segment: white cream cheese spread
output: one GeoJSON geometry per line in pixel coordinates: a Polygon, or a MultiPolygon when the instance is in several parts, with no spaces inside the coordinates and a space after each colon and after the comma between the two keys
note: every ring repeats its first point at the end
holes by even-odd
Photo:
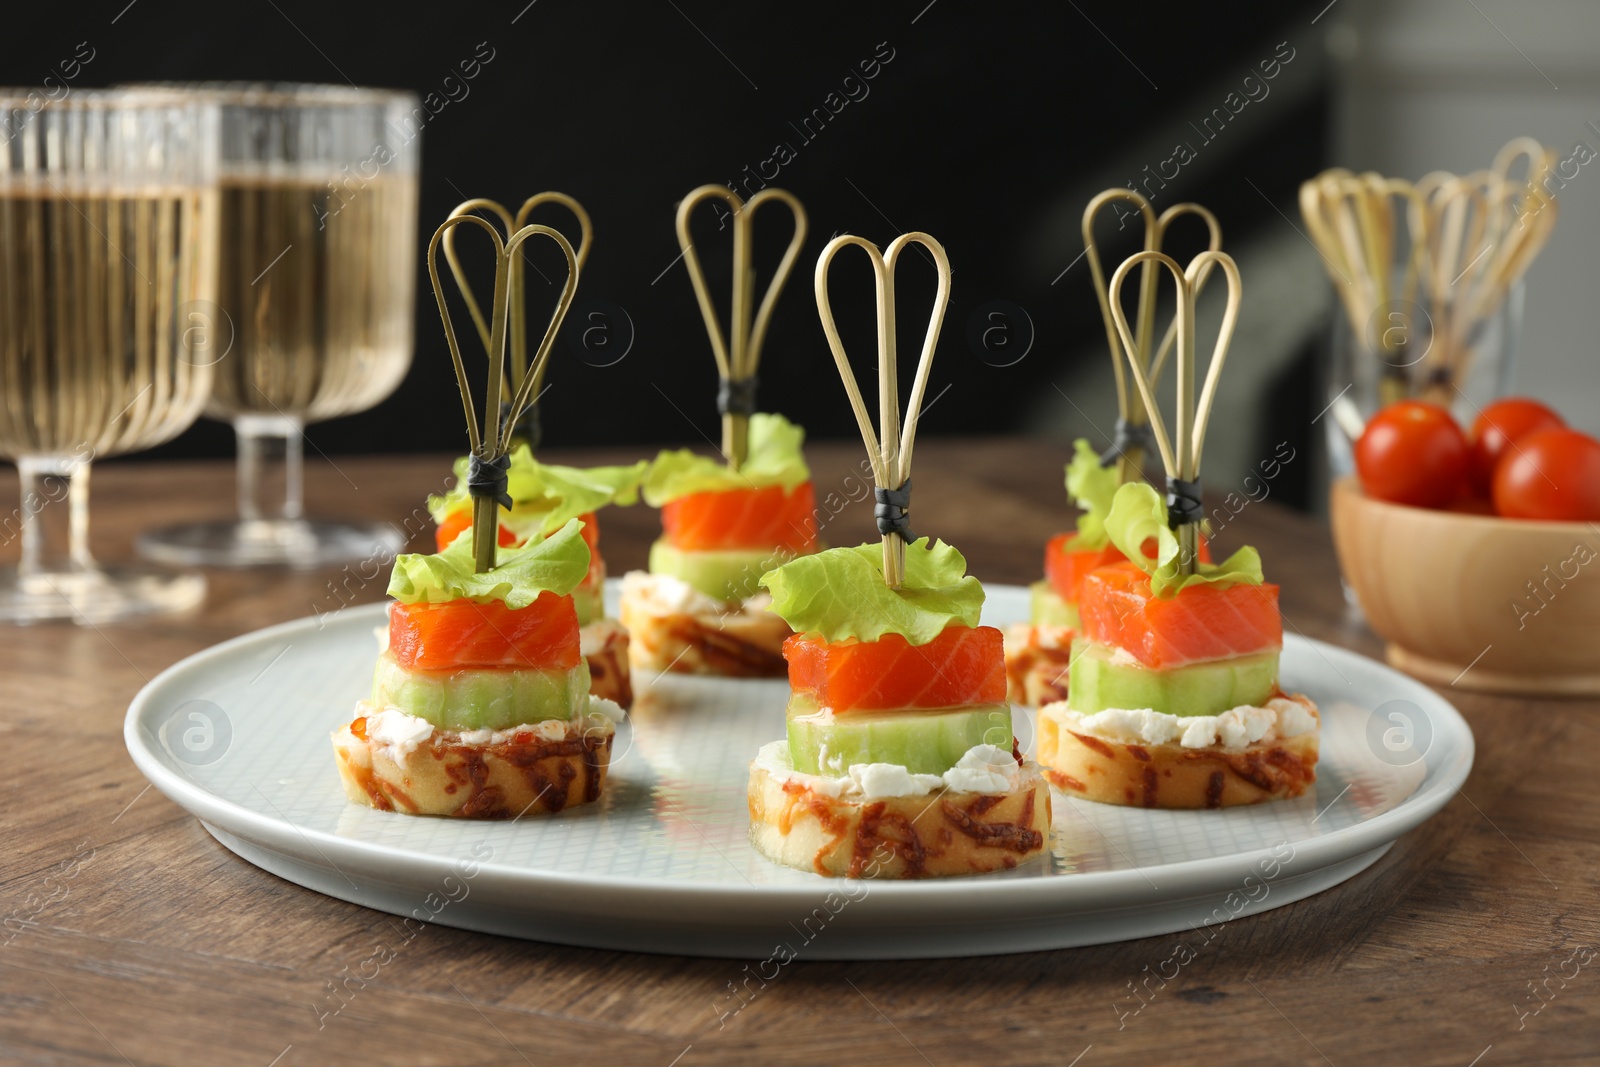
{"type": "Polygon", "coordinates": [[[430,722],[393,707],[376,710],[364,702],[357,705],[357,716],[367,718],[366,735],[375,745],[390,749],[392,758],[402,764],[418,746],[429,742],[436,733],[446,742],[478,746],[507,743],[520,733],[530,733],[540,740],[556,741],[587,734],[596,730],[611,732],[627,714],[616,702],[603,698],[590,696],[586,715],[570,720],[550,720],[495,730],[484,728],[460,731],[437,728],[430,722]]]}
{"type": "Polygon", "coordinates": [[[787,740],[780,740],[765,745],[758,751],[755,764],[774,778],[796,780],[812,791],[832,797],[868,801],[897,797],[926,795],[940,789],[987,794],[1011,793],[1019,783],[1021,770],[1011,752],[989,744],[974,745],[950,770],[941,775],[911,773],[902,765],[880,763],[851,765],[844,774],[837,776],[810,775],[793,769],[787,740]]]}
{"type": "Polygon", "coordinates": [[[1073,730],[1098,737],[1134,743],[1177,744],[1194,750],[1216,746],[1235,751],[1265,740],[1296,737],[1319,730],[1320,723],[1314,704],[1304,697],[1274,697],[1264,707],[1238,706],[1214,716],[1177,716],[1148,709],[1108,709],[1091,714],[1076,712],[1065,701],[1046,705],[1040,713],[1051,715],[1073,730]]]}

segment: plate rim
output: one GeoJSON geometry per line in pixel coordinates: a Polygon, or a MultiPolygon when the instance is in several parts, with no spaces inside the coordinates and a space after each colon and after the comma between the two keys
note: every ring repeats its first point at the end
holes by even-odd
{"type": "MultiPolygon", "coordinates": [[[[370,862],[404,863],[410,876],[451,873],[460,858],[338,835],[257,811],[219,795],[173,770],[161,753],[145,743],[144,720],[162,689],[184,674],[229,656],[234,650],[315,625],[322,616],[310,615],[238,635],[182,658],[152,678],[135,695],[124,718],[124,742],[134,763],[152,784],[191,815],[263,847],[315,862],[295,842],[303,842],[334,870],[340,869],[324,852],[329,848],[370,862]]],[[[936,906],[964,899],[980,886],[988,899],[1032,909],[1047,905],[1068,908],[1084,896],[1114,896],[1134,907],[1147,900],[1167,900],[1177,893],[1204,893],[1236,883],[1239,874],[1278,856],[1270,846],[1217,856],[1050,878],[960,878],[873,882],[871,895],[903,908],[908,900],[936,906]],[[1157,875],[1167,888],[1152,892],[1157,875]]],[[[1317,870],[1399,839],[1437,813],[1460,790],[1475,762],[1475,739],[1469,725],[1447,698],[1386,664],[1338,646],[1291,633],[1284,641],[1316,650],[1337,669],[1341,660],[1386,673],[1401,687],[1398,696],[1415,698],[1444,723],[1434,729],[1434,740],[1451,735],[1459,750],[1452,762],[1427,771],[1415,791],[1392,808],[1362,822],[1294,844],[1296,870],[1317,870]]],[[[814,902],[817,890],[841,881],[819,875],[803,883],[726,883],[628,876],[596,876],[488,862],[477,861],[480,872],[534,889],[579,890],[625,900],[645,891],[656,900],[693,901],[704,905],[735,904],[741,910],[757,900],[762,907],[814,902]]],[[[386,603],[346,607],[332,625],[355,628],[387,611],[386,603]]],[[[990,594],[1026,596],[1026,587],[991,583],[990,594]]]]}

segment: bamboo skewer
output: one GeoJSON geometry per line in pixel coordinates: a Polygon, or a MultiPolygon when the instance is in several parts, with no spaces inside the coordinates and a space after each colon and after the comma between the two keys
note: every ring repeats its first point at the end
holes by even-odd
{"type": "MultiPolygon", "coordinates": [[[[1120,338],[1107,301],[1107,283],[1093,232],[1094,219],[1103,206],[1115,200],[1125,200],[1137,206],[1145,224],[1144,251],[1156,250],[1159,236],[1159,223],[1153,209],[1145,197],[1131,190],[1111,189],[1098,194],[1086,205],[1081,228],[1093,285],[1099,302],[1113,364],[1120,419],[1134,428],[1147,422],[1142,402],[1137,392],[1129,388],[1123,357],[1124,344],[1131,360],[1140,366],[1148,366],[1148,323],[1153,320],[1155,291],[1153,284],[1153,265],[1141,274],[1137,333],[1125,340],[1120,338]]],[[[1137,477],[1144,460],[1142,447],[1136,446],[1123,452],[1117,459],[1119,483],[1137,477]]]]}
{"type": "MultiPolygon", "coordinates": [[[[451,215],[469,215],[485,210],[501,220],[506,240],[523,227],[534,210],[549,202],[567,208],[578,221],[579,241],[576,251],[576,267],[580,272],[586,263],[592,244],[593,229],[590,215],[575,198],[558,191],[544,191],[528,197],[514,216],[506,207],[491,199],[475,198],[463,202],[451,211],[451,215]]],[[[522,386],[530,371],[527,349],[525,290],[525,261],[519,254],[511,262],[508,284],[508,340],[511,356],[503,390],[509,394],[522,386]]],[[[483,314],[456,253],[453,229],[444,236],[443,246],[447,262],[483,344],[489,348],[492,338],[492,329],[483,314]]],[[[544,369],[540,364],[533,376],[531,412],[542,392],[544,369]]],[[[530,447],[538,447],[538,440],[528,440],[530,447]]]]}
{"type": "Polygon", "coordinates": [[[504,240],[492,224],[475,214],[454,214],[438,227],[428,247],[428,270],[462,400],[472,460],[473,542],[475,570],[482,574],[495,566],[499,524],[498,506],[509,506],[504,499],[505,459],[510,446],[513,426],[533,401],[535,385],[542,376],[551,349],[573,299],[579,279],[578,258],[567,239],[556,230],[540,225],[524,225],[504,240]],[[473,224],[488,234],[495,250],[494,290],[485,348],[489,362],[482,429],[471,394],[467,372],[439,276],[437,255],[440,245],[449,242],[457,226],[473,224]],[[506,341],[508,331],[512,264],[520,259],[522,244],[541,234],[555,241],[566,257],[568,272],[550,322],[521,382],[513,389],[506,387],[506,341]],[[489,471],[489,483],[498,471],[499,494],[474,483],[481,471],[489,471]],[[510,395],[502,417],[502,397],[510,395]]]}
{"type": "MultiPolygon", "coordinates": [[[[460,262],[455,246],[455,230],[452,228],[445,233],[442,243],[448,265],[483,345],[487,349],[491,343],[490,320],[485,318],[460,262]]],[[[505,240],[515,231],[514,217],[505,207],[496,201],[485,198],[473,198],[459,204],[449,212],[450,216],[474,214],[485,211],[490,212],[501,220],[505,240]]]]}
{"type": "MultiPolygon", "coordinates": [[[[1081,230],[1113,364],[1117,392],[1120,424],[1135,429],[1149,424],[1144,401],[1138,390],[1130,388],[1123,358],[1124,354],[1150,377],[1152,384],[1158,384],[1178,334],[1178,318],[1175,313],[1159,345],[1152,350],[1157,290],[1156,262],[1146,260],[1141,270],[1136,327],[1130,339],[1121,337],[1115,324],[1099,250],[1094,237],[1094,224],[1099,211],[1112,201],[1123,200],[1136,205],[1145,225],[1144,251],[1160,251],[1172,221],[1188,213],[1197,216],[1207,225],[1208,251],[1220,251],[1222,236],[1220,225],[1214,214],[1199,204],[1179,203],[1157,215],[1146,198],[1134,190],[1110,188],[1091,199],[1082,216],[1081,230]]],[[[1141,477],[1145,451],[1141,445],[1121,444],[1117,461],[1119,482],[1141,477]]],[[[1202,287],[1211,270],[1208,265],[1198,284],[1202,287]]]]}
{"type": "MultiPolygon", "coordinates": [[[[1173,483],[1199,483],[1203,447],[1218,384],[1236,324],[1242,295],[1240,277],[1235,261],[1225,253],[1207,250],[1194,258],[1186,269],[1160,251],[1144,251],[1131,256],[1118,267],[1108,286],[1108,302],[1130,366],[1130,375],[1144,404],[1168,480],[1169,523],[1179,487],[1173,483]],[[1134,338],[1121,304],[1121,289],[1128,274],[1136,265],[1153,264],[1166,268],[1176,282],[1176,396],[1174,433],[1169,434],[1157,402],[1154,379],[1133,357],[1134,338]],[[1223,319],[1198,398],[1195,393],[1195,298],[1201,279],[1219,266],[1227,280],[1228,292],[1223,319]]],[[[1198,560],[1198,522],[1174,523],[1180,546],[1179,562],[1180,574],[1193,574],[1198,560]]]]}
{"type": "Polygon", "coordinates": [[[1512,140],[1497,154],[1489,170],[1441,187],[1437,195],[1446,212],[1464,201],[1466,210],[1476,209],[1471,232],[1482,243],[1486,232],[1493,241],[1481,247],[1469,241],[1460,256],[1472,255],[1457,275],[1459,294],[1454,300],[1450,319],[1452,350],[1467,347],[1481,320],[1496,309],[1511,285],[1529,266],[1550,236],[1559,211],[1556,201],[1537,190],[1554,163],[1555,156],[1531,137],[1512,140]],[[1528,177],[1524,185],[1533,188],[1541,206],[1529,224],[1522,224],[1521,213],[1514,210],[1519,184],[1511,180],[1509,172],[1515,161],[1523,156],[1528,160],[1528,177]]]}
{"type": "MultiPolygon", "coordinates": [[[[1358,175],[1334,169],[1301,186],[1300,199],[1302,213],[1316,245],[1322,253],[1353,334],[1383,357],[1382,398],[1386,403],[1403,395],[1407,388],[1408,349],[1413,331],[1387,329],[1379,314],[1396,291],[1393,281],[1399,230],[1397,205],[1403,205],[1406,220],[1423,218],[1427,205],[1413,184],[1372,173],[1358,175]]],[[[1406,256],[1398,294],[1403,307],[1415,303],[1421,282],[1431,278],[1433,259],[1425,242],[1412,241],[1406,256]]],[[[1421,232],[1419,223],[1411,223],[1409,232],[1421,232]]]]}
{"type": "Polygon", "coordinates": [[[1479,333],[1549,238],[1558,215],[1556,200],[1542,188],[1556,155],[1525,136],[1503,146],[1489,169],[1462,176],[1443,171],[1433,171],[1414,183],[1370,173],[1356,175],[1341,169],[1328,170],[1300,186],[1300,206],[1312,239],[1322,255],[1354,337],[1381,356],[1385,364],[1379,399],[1385,404],[1415,391],[1445,402],[1467,374],[1479,333]],[[1429,346],[1422,358],[1410,359],[1403,349],[1414,342],[1415,329],[1386,330],[1379,313],[1397,298],[1404,307],[1425,299],[1431,328],[1429,346]],[[1528,177],[1520,182],[1511,178],[1510,170],[1525,157],[1528,177]],[[1528,218],[1528,206],[1536,201],[1540,207],[1528,218]],[[1409,245],[1402,257],[1402,232],[1409,245]]]}
{"type": "MultiPolygon", "coordinates": [[[[1221,252],[1222,235],[1220,223],[1210,210],[1197,203],[1180,203],[1170,207],[1159,216],[1158,248],[1164,245],[1167,231],[1173,221],[1182,215],[1191,214],[1198,216],[1206,225],[1208,237],[1207,251],[1221,252]]],[[[1175,314],[1150,364],[1150,378],[1153,386],[1159,385],[1168,357],[1174,346],[1178,328],[1178,321],[1175,314]]],[[[1209,260],[1196,281],[1195,294],[1198,297],[1211,273],[1213,264],[1209,260]]]]}
{"type": "Polygon", "coordinates": [[[676,216],[676,232],[701,311],[723,386],[718,396],[722,419],[722,453],[732,469],[739,470],[747,455],[749,411],[733,397],[734,390],[748,390],[758,371],[761,353],[773,309],[805,241],[808,222],[803,206],[793,194],[777,188],[763,189],[746,202],[726,186],[708,184],[691,191],[679,204],[676,216]],[[733,227],[733,266],[732,299],[728,334],[724,335],[689,229],[690,215],[699,204],[717,198],[729,205],[733,227]],[[759,306],[752,315],[755,280],[751,227],[758,208],[775,200],[790,207],[795,231],[759,306]]]}
{"type": "MultiPolygon", "coordinates": [[[[945,248],[927,233],[911,232],[897,237],[883,254],[870,240],[847,234],[831,240],[818,258],[813,280],[819,317],[858,424],[872,467],[880,507],[884,506],[886,496],[905,501],[909,492],[913,447],[929,375],[951,289],[951,271],[945,248]],[[875,274],[879,394],[879,427],[876,431],[832,314],[828,288],[828,274],[835,255],[848,246],[859,246],[868,254],[875,274]],[[934,260],[938,284],[903,421],[899,412],[897,324],[894,274],[900,254],[913,244],[923,247],[934,260]]],[[[879,525],[883,546],[884,582],[891,588],[898,588],[904,580],[905,540],[899,532],[888,531],[882,516],[879,525]]],[[[894,506],[908,511],[908,502],[894,506]]]]}
{"type": "MultiPolygon", "coordinates": [[[[531,395],[535,404],[543,389],[545,364],[534,365],[528,358],[524,299],[526,267],[523,257],[519,256],[512,261],[510,278],[511,326],[509,330],[510,354],[510,375],[512,388],[520,388],[525,378],[532,372],[533,380],[531,395]]],[[[589,214],[575,198],[559,191],[547,190],[528,197],[519,209],[514,221],[515,228],[520,229],[527,225],[532,212],[544,204],[555,204],[566,208],[578,221],[580,233],[579,242],[575,250],[575,270],[581,274],[592,247],[593,227],[589,214]]]]}

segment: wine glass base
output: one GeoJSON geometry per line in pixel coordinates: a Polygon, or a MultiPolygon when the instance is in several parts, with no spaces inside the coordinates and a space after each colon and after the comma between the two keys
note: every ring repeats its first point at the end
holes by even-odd
{"type": "Polygon", "coordinates": [[[181,612],[197,605],[204,599],[206,584],[203,575],[177,572],[137,563],[23,577],[15,569],[0,572],[0,622],[24,624],[68,620],[89,626],[149,614],[181,612]]]}
{"type": "Polygon", "coordinates": [[[404,547],[406,538],[392,525],[347,523],[322,520],[232,520],[168,527],[146,532],[137,539],[138,552],[145,558],[168,564],[230,568],[284,566],[305,569],[383,556],[390,559],[404,547]]]}

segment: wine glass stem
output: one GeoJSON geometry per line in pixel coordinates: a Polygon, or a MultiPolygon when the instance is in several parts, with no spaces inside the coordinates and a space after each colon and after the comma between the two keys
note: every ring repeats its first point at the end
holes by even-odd
{"type": "Polygon", "coordinates": [[[303,423],[294,417],[249,415],[236,418],[238,469],[237,485],[240,516],[244,522],[295,522],[302,518],[303,423]]]}
{"type": "Polygon", "coordinates": [[[96,566],[88,548],[89,462],[74,456],[24,456],[17,460],[21,484],[21,502],[14,524],[8,519],[4,524],[8,533],[20,527],[22,545],[18,571],[21,581],[48,583],[52,575],[65,575],[93,570],[96,566]]]}

